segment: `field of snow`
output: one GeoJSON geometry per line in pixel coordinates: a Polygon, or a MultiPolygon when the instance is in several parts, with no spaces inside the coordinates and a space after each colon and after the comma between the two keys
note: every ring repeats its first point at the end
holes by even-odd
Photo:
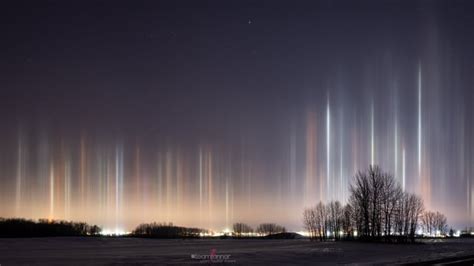
{"type": "Polygon", "coordinates": [[[245,265],[253,264],[276,265],[301,264],[320,264],[383,263],[412,263],[437,260],[445,258],[462,258],[463,262],[469,261],[471,265],[474,257],[474,239],[462,239],[428,240],[421,244],[402,245],[398,244],[383,244],[348,242],[328,242],[324,243],[314,242],[305,239],[285,240],[259,240],[255,239],[245,240],[220,239],[176,240],[142,239],[134,238],[112,238],[100,237],[96,238],[66,237],[50,238],[0,239],[0,265],[25,264],[114,264],[207,264],[211,255],[211,262],[228,264],[245,265]]]}

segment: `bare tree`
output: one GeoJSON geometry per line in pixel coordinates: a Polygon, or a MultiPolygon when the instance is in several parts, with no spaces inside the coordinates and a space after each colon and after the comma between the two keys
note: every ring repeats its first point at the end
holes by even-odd
{"type": "Polygon", "coordinates": [[[370,188],[370,193],[371,197],[370,200],[371,216],[370,220],[371,226],[371,237],[381,237],[381,210],[382,206],[381,202],[382,202],[384,174],[383,174],[378,166],[370,166],[368,172],[370,188]]]}
{"type": "Polygon", "coordinates": [[[401,188],[392,175],[385,173],[377,166],[370,166],[367,171],[358,173],[354,178],[354,180],[349,189],[351,194],[349,201],[349,205],[352,211],[352,219],[357,229],[360,233],[361,238],[378,239],[384,236],[387,241],[391,239],[391,234],[396,233],[397,237],[401,239],[405,239],[409,236],[413,241],[416,232],[421,214],[423,210],[423,203],[421,199],[415,195],[404,193],[401,188]]]}
{"type": "Polygon", "coordinates": [[[421,218],[422,223],[423,231],[431,237],[436,230],[435,225],[435,215],[437,214],[431,211],[427,211],[425,212],[424,212],[421,218]]]}
{"type": "Polygon", "coordinates": [[[392,196],[384,196],[393,194],[391,191],[387,192],[395,187],[393,179],[390,175],[383,173],[378,166],[370,166],[366,172],[359,172],[354,179],[354,183],[350,185],[351,201],[353,209],[358,211],[361,220],[360,229],[362,238],[368,238],[381,237],[382,232],[384,200],[388,201],[392,196]]]}
{"type": "Polygon", "coordinates": [[[435,232],[438,237],[441,234],[446,234],[447,232],[448,227],[447,223],[447,219],[445,215],[437,211],[434,217],[434,226],[436,231],[435,232]]]}
{"type": "Polygon", "coordinates": [[[314,207],[305,210],[303,214],[303,222],[312,239],[319,237],[322,242],[332,235],[337,240],[343,236],[348,237],[355,236],[357,231],[358,237],[362,239],[391,241],[393,240],[405,242],[409,240],[414,241],[420,224],[430,234],[445,234],[447,230],[447,218],[439,212],[429,212],[423,213],[424,207],[422,199],[417,195],[404,192],[399,184],[391,174],[383,172],[378,166],[369,166],[368,170],[356,174],[349,188],[350,195],[347,205],[343,207],[339,201],[332,201],[327,204],[320,202],[314,207]]]}
{"type": "Polygon", "coordinates": [[[342,226],[342,230],[344,233],[346,238],[353,237],[354,235],[354,226],[356,219],[351,204],[346,204],[343,209],[342,226]]]}
{"type": "Polygon", "coordinates": [[[326,240],[327,236],[327,230],[328,220],[327,209],[325,205],[321,202],[320,202],[316,205],[315,209],[316,215],[316,223],[317,231],[321,241],[326,240]]]}
{"type": "Polygon", "coordinates": [[[233,232],[236,237],[242,237],[243,234],[248,234],[253,232],[253,231],[252,227],[244,223],[234,223],[233,226],[233,232]]]}
{"type": "Polygon", "coordinates": [[[395,231],[394,226],[394,213],[398,205],[398,201],[402,196],[403,192],[401,187],[390,174],[383,174],[382,177],[382,192],[381,197],[382,211],[383,215],[382,217],[384,224],[383,228],[383,232],[387,239],[391,237],[389,236],[395,231]]]}
{"type": "Polygon", "coordinates": [[[327,208],[328,220],[328,231],[332,233],[334,235],[334,239],[338,240],[341,236],[340,232],[341,232],[342,227],[343,213],[343,209],[341,203],[338,201],[332,201],[328,204],[327,208]]]}
{"type": "Polygon", "coordinates": [[[354,178],[354,182],[350,186],[349,190],[351,194],[351,198],[350,203],[354,211],[356,211],[359,218],[358,225],[358,229],[362,237],[368,237],[370,234],[370,200],[371,192],[369,180],[367,173],[359,172],[354,178]]]}
{"type": "Polygon", "coordinates": [[[303,213],[303,221],[305,228],[308,232],[311,240],[318,238],[322,241],[330,237],[334,236],[334,239],[338,240],[348,232],[353,233],[352,210],[349,205],[343,207],[339,201],[332,201],[325,205],[320,201],[315,207],[305,209],[303,213]]]}
{"type": "Polygon", "coordinates": [[[257,228],[257,233],[258,233],[265,236],[274,234],[286,232],[286,228],[282,226],[278,225],[274,223],[261,223],[257,228]]]}
{"type": "Polygon", "coordinates": [[[303,221],[305,229],[307,230],[309,234],[310,240],[315,240],[318,235],[317,227],[316,208],[314,207],[312,208],[306,208],[303,213],[303,221]]]}
{"type": "Polygon", "coordinates": [[[394,231],[400,240],[404,239],[404,237],[402,237],[407,235],[407,215],[407,205],[406,207],[407,199],[407,195],[406,193],[402,193],[400,197],[396,202],[396,205],[394,209],[393,215],[394,227],[394,231]]]}
{"type": "Polygon", "coordinates": [[[409,227],[409,237],[413,243],[415,239],[415,235],[419,224],[419,221],[420,217],[424,210],[423,203],[422,199],[418,196],[413,194],[409,194],[408,197],[408,205],[409,227]]]}

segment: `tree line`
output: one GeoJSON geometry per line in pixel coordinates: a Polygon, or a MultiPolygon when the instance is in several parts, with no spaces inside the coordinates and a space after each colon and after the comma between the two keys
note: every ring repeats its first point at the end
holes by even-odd
{"type": "Polygon", "coordinates": [[[326,204],[321,202],[310,208],[306,208],[303,213],[303,224],[312,240],[317,239],[323,241],[330,238],[335,240],[357,238],[363,240],[394,241],[401,242],[414,241],[418,229],[422,228],[431,236],[434,231],[441,235],[447,232],[447,218],[439,212],[424,212],[424,205],[422,199],[417,195],[405,192],[391,174],[383,172],[378,166],[371,166],[364,172],[358,172],[349,187],[350,196],[347,204],[343,205],[337,201],[332,201],[326,204]]]}
{"type": "Polygon", "coordinates": [[[139,225],[133,230],[131,235],[137,237],[162,238],[198,238],[203,234],[209,232],[203,229],[197,228],[191,228],[179,226],[176,226],[171,223],[145,223],[139,225]]]}
{"type": "Polygon", "coordinates": [[[428,212],[425,212],[421,219],[422,219],[422,224],[423,230],[427,235],[432,236],[439,236],[448,232],[447,219],[445,215],[436,211],[437,212],[430,211],[426,211],[428,212]]]}
{"type": "Polygon", "coordinates": [[[79,222],[58,221],[54,220],[41,219],[37,221],[22,219],[8,219],[0,218],[0,237],[40,237],[63,236],[86,236],[97,235],[101,232],[101,228],[96,225],[88,225],[87,223],[79,222]]]}
{"type": "Polygon", "coordinates": [[[263,223],[258,225],[255,231],[253,229],[250,225],[244,223],[238,222],[233,224],[233,236],[240,238],[240,237],[247,236],[254,232],[261,236],[268,236],[281,233],[285,233],[287,229],[283,226],[273,223],[263,223]]]}

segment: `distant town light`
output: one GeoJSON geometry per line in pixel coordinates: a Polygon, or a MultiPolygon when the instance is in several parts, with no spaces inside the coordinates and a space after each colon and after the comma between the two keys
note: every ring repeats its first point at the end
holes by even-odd
{"type": "Polygon", "coordinates": [[[309,232],[305,231],[299,231],[295,233],[302,235],[303,236],[309,237],[310,233],[309,235],[309,232]]]}
{"type": "Polygon", "coordinates": [[[100,235],[109,236],[120,236],[130,234],[130,232],[127,232],[121,229],[115,229],[113,230],[105,229],[101,231],[100,235]]]}

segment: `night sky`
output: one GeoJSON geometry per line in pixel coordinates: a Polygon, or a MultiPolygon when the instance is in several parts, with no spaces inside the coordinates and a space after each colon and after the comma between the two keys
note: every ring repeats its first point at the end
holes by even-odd
{"type": "Polygon", "coordinates": [[[422,195],[427,209],[438,210],[446,214],[450,225],[463,228],[474,223],[474,20],[474,6],[467,1],[384,1],[371,1],[144,1],[121,3],[114,1],[42,1],[2,3],[0,10],[0,122],[0,216],[78,220],[98,224],[109,230],[130,230],[139,223],[157,221],[222,230],[239,221],[255,225],[261,222],[277,222],[292,230],[302,230],[302,209],[323,200],[348,200],[348,183],[356,172],[374,163],[393,174],[405,190],[422,195]]]}

